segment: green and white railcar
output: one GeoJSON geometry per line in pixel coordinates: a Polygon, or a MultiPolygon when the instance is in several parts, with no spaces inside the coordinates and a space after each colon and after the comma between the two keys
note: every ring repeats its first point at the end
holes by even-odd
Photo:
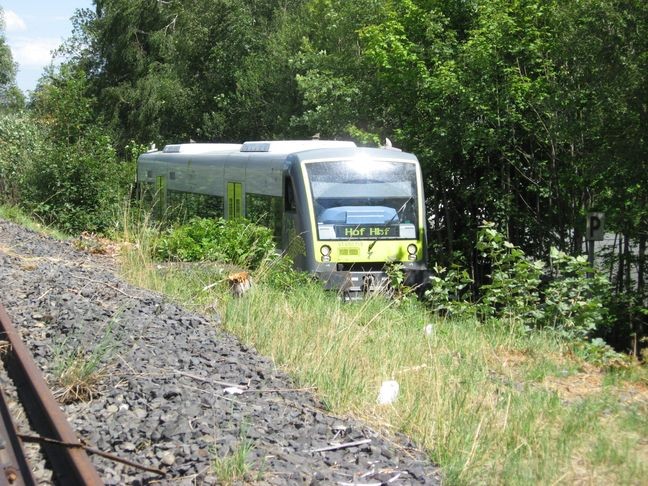
{"type": "Polygon", "coordinates": [[[180,202],[210,215],[229,218],[246,217],[273,229],[278,245],[292,257],[297,268],[312,272],[325,281],[328,287],[342,289],[352,294],[372,290],[386,284],[385,265],[389,262],[401,263],[409,284],[422,284],[426,274],[425,264],[427,249],[424,200],[421,171],[417,158],[412,154],[390,149],[361,148],[349,141],[297,141],[247,142],[243,144],[190,144],[168,145],[161,151],[149,151],[138,158],[137,179],[141,194],[156,194],[159,205],[170,207],[180,202]]]}

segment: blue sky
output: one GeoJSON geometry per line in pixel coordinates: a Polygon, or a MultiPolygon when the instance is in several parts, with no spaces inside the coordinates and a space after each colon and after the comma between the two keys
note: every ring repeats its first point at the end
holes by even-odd
{"type": "Polygon", "coordinates": [[[5,31],[5,38],[12,51],[14,61],[18,63],[18,72],[16,78],[18,87],[25,92],[33,90],[45,67],[49,65],[52,59],[51,51],[59,46],[65,39],[71,35],[72,26],[70,19],[78,8],[94,8],[91,0],[0,0],[0,5],[4,11],[5,31]]]}

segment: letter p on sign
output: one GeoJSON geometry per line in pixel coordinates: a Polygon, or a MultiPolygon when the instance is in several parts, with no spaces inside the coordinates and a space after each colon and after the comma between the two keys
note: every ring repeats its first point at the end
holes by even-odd
{"type": "Polygon", "coordinates": [[[604,213],[600,212],[593,212],[587,214],[586,237],[587,240],[599,241],[603,241],[604,237],[604,213]]]}

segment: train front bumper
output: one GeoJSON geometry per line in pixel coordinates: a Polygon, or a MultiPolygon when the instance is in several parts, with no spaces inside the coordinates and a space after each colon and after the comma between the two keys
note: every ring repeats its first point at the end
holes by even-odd
{"type": "MultiPolygon", "coordinates": [[[[355,268],[348,269],[338,269],[338,263],[320,263],[314,274],[324,283],[325,290],[335,290],[352,298],[361,298],[364,293],[388,291],[392,288],[390,276],[386,271],[382,270],[355,268]]],[[[404,274],[403,285],[411,287],[421,294],[429,278],[429,272],[425,266],[419,263],[411,262],[401,262],[402,270],[404,274]]]]}

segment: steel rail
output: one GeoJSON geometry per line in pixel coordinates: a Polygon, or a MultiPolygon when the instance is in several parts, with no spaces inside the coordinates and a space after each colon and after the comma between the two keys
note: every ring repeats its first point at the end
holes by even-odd
{"type": "Polygon", "coordinates": [[[3,391],[0,390],[0,482],[1,486],[7,484],[14,486],[35,486],[36,482],[31,472],[20,440],[14,423],[3,391]]]}
{"type": "MultiPolygon", "coordinates": [[[[77,437],[59,406],[25,344],[21,340],[4,307],[0,303],[0,339],[8,341],[10,347],[7,362],[7,369],[16,386],[20,398],[35,431],[42,436],[69,443],[79,444],[77,437]]],[[[56,480],[59,484],[72,485],[102,485],[103,481],[94,467],[84,449],[80,447],[65,447],[51,443],[42,445],[53,468],[56,480]]]]}

